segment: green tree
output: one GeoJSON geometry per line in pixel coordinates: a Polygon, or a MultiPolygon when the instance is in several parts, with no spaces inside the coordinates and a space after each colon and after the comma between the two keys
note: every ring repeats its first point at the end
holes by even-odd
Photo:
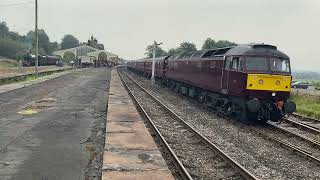
{"type": "Polygon", "coordinates": [[[177,51],[181,53],[186,53],[194,51],[197,51],[196,45],[193,43],[188,42],[184,42],[180,44],[180,46],[177,51]]]}
{"type": "Polygon", "coordinates": [[[0,22],[0,38],[5,38],[7,35],[9,31],[9,27],[8,29],[6,22],[0,22]]]}
{"type": "Polygon", "coordinates": [[[180,54],[181,52],[182,51],[178,48],[172,48],[168,50],[168,54],[171,55],[180,54]]]}
{"type": "Polygon", "coordinates": [[[79,40],[72,35],[68,34],[67,36],[66,34],[62,40],[61,47],[62,50],[71,48],[79,46],[79,40]]]}
{"type": "MultiPolygon", "coordinates": [[[[156,47],[156,52],[155,50],[156,57],[166,56],[168,53],[160,47],[158,47],[160,46],[156,47]]],[[[146,53],[148,58],[152,58],[153,56],[153,45],[150,45],[146,47],[146,53]]]]}
{"type": "Polygon", "coordinates": [[[7,39],[0,38],[0,56],[11,58],[16,58],[16,56],[19,52],[23,50],[23,49],[20,44],[16,42],[6,38],[7,39]]]}
{"type": "Polygon", "coordinates": [[[227,47],[234,46],[238,45],[236,43],[224,40],[220,40],[216,42],[216,41],[211,38],[207,38],[203,44],[202,49],[211,49],[222,48],[227,47]]]}
{"type": "MultiPolygon", "coordinates": [[[[39,53],[42,54],[51,55],[54,51],[58,49],[58,43],[54,42],[50,42],[49,36],[46,33],[43,29],[39,29],[41,30],[38,30],[38,35],[39,49],[39,53]]],[[[35,52],[36,43],[35,40],[35,36],[34,31],[31,31],[27,33],[26,39],[25,41],[30,43],[31,41],[32,45],[32,51],[35,52]]]]}

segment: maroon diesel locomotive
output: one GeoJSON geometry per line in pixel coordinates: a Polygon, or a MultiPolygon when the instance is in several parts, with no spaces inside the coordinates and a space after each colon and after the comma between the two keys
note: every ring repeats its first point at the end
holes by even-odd
{"type": "MultiPolygon", "coordinates": [[[[293,113],[296,109],[295,103],[289,100],[292,79],[290,67],[290,60],[288,56],[278,50],[276,46],[261,44],[249,44],[217,49],[196,51],[195,52],[156,58],[155,75],[156,79],[175,91],[192,98],[196,98],[207,105],[228,116],[233,116],[244,122],[256,120],[264,122],[269,120],[274,121],[278,121],[287,114],[293,113]]],[[[128,69],[150,77],[152,72],[152,59],[144,59],[140,60],[127,62],[128,69]]]]}

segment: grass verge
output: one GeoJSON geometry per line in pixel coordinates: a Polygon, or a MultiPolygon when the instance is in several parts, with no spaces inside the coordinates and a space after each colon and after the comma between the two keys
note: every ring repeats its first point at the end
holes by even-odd
{"type": "Polygon", "coordinates": [[[304,95],[300,96],[291,96],[291,99],[296,103],[297,107],[297,113],[300,114],[315,118],[320,119],[320,97],[304,95]]]}

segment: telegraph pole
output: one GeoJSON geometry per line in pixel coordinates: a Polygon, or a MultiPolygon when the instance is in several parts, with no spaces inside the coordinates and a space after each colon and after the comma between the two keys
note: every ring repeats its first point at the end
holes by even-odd
{"type": "Polygon", "coordinates": [[[38,0],[35,0],[35,31],[36,47],[36,56],[35,65],[36,77],[38,77],[38,68],[39,54],[39,50],[38,35],[38,0]]]}
{"type": "Polygon", "coordinates": [[[155,64],[156,52],[156,48],[163,43],[159,43],[159,44],[155,41],[154,40],[153,49],[153,54],[152,69],[152,73],[151,82],[153,86],[155,83],[155,64]]]}

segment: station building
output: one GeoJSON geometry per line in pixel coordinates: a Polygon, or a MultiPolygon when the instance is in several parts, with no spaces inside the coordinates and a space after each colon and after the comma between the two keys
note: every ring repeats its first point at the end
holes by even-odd
{"type": "Polygon", "coordinates": [[[68,62],[69,64],[72,60],[78,66],[96,66],[94,67],[104,66],[108,65],[111,66],[119,62],[119,56],[115,54],[104,50],[104,45],[98,43],[97,39],[92,36],[88,41],[80,44],[80,46],[68,49],[61,50],[59,51],[53,52],[53,55],[58,56],[68,62]]]}

